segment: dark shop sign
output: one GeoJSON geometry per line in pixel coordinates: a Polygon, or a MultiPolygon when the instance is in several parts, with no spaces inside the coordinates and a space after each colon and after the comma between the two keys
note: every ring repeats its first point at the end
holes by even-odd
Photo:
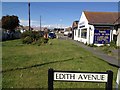
{"type": "Polygon", "coordinates": [[[71,71],[58,71],[51,69],[49,69],[48,72],[48,90],[53,90],[53,81],[59,81],[74,82],[95,82],[102,83],[106,83],[106,90],[112,90],[112,86],[113,72],[109,70],[110,71],[102,72],[85,72],[71,71]]]}
{"type": "Polygon", "coordinates": [[[95,28],[94,33],[94,43],[97,44],[109,44],[110,42],[110,30],[96,30],[95,28]]]}

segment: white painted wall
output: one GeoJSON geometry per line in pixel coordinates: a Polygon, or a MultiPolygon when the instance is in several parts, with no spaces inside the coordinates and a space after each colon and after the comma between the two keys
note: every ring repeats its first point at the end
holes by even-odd
{"type": "Polygon", "coordinates": [[[85,45],[87,42],[88,36],[88,32],[87,35],[87,38],[86,39],[81,37],[81,30],[83,29],[87,29],[87,33],[88,31],[89,25],[88,26],[88,21],[84,13],[83,11],[79,21],[78,26],[79,31],[80,29],[80,37],[78,38],[79,40],[77,41],[83,42],[85,45]],[[79,27],[84,26],[86,27],[81,28],[79,27]]]}
{"type": "Polygon", "coordinates": [[[78,29],[74,29],[74,40],[78,41],[78,29]],[[75,33],[76,33],[76,34],[75,35],[75,33]]]}
{"type": "Polygon", "coordinates": [[[76,39],[79,39],[77,40],[84,43],[84,44],[88,43],[86,44],[92,44],[93,43],[94,35],[94,26],[93,25],[89,25],[88,22],[88,21],[84,13],[83,11],[79,21],[78,28],[79,30],[80,28],[80,37],[76,39]],[[87,38],[86,39],[81,37],[81,30],[83,29],[87,29],[87,38]],[[80,27],[80,26],[86,26],[81,28],[80,27]]]}
{"type": "Polygon", "coordinates": [[[94,38],[94,29],[95,29],[93,25],[89,25],[89,31],[90,31],[89,35],[90,39],[89,38],[88,44],[93,44],[94,38]]]}
{"type": "Polygon", "coordinates": [[[117,44],[116,42],[117,46],[120,46],[120,28],[118,28],[117,35],[117,44]]]}

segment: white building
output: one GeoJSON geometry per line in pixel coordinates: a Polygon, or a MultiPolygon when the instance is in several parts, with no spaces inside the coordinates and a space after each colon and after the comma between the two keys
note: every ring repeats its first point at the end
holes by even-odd
{"type": "Polygon", "coordinates": [[[75,30],[74,31],[74,40],[76,40],[84,43],[85,44],[93,44],[99,46],[103,45],[104,44],[110,44],[110,43],[113,39],[113,35],[114,23],[118,17],[118,13],[116,12],[91,12],[83,11],[78,24],[78,28],[75,30]]]}
{"type": "Polygon", "coordinates": [[[120,16],[115,22],[115,29],[117,30],[115,34],[116,36],[116,45],[119,46],[120,46],[120,16]]]}
{"type": "Polygon", "coordinates": [[[119,46],[120,46],[120,28],[119,26],[117,33],[117,38],[116,45],[119,46]]]}

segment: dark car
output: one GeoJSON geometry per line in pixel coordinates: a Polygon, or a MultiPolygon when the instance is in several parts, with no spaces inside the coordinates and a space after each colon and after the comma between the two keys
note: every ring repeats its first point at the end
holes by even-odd
{"type": "Polygon", "coordinates": [[[68,33],[68,37],[71,38],[72,37],[72,33],[68,33]]]}
{"type": "Polygon", "coordinates": [[[52,32],[50,32],[48,36],[48,37],[52,39],[55,38],[56,38],[56,34],[52,32]]]}

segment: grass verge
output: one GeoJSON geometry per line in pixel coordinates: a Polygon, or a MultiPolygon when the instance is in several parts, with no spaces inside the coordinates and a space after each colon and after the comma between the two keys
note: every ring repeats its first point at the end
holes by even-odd
{"type": "MultiPolygon", "coordinates": [[[[2,82],[3,88],[47,88],[47,79],[48,74],[47,72],[49,68],[52,68],[56,70],[61,70],[80,71],[99,72],[104,72],[107,70],[112,70],[114,73],[113,82],[113,86],[115,89],[115,83],[116,79],[117,71],[118,68],[111,66],[107,63],[103,61],[98,58],[95,58],[91,53],[76,45],[69,41],[65,40],[51,39],[49,42],[53,44],[48,44],[39,46],[35,45],[25,45],[21,44],[21,40],[17,40],[9,41],[2,42],[2,64],[3,74],[3,78],[2,82]]],[[[78,82],[80,83],[72,82],[55,82],[54,84],[54,88],[105,88],[105,84],[101,83],[94,83],[78,82]]]]}

